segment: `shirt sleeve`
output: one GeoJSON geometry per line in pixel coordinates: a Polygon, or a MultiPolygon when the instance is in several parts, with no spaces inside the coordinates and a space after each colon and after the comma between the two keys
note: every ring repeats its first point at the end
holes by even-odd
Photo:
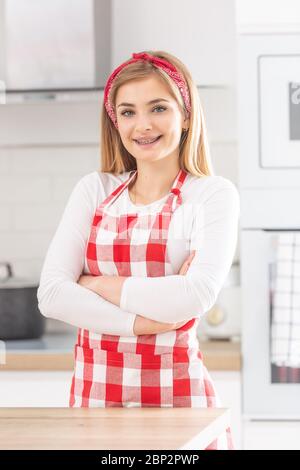
{"type": "Polygon", "coordinates": [[[40,312],[47,317],[57,319],[74,326],[87,329],[97,333],[125,336],[134,336],[133,329],[135,314],[124,311],[117,306],[107,301],[97,294],[76,283],[83,272],[85,251],[87,240],[94,214],[94,204],[89,189],[92,184],[91,175],[86,175],[77,183],[70,196],[56,231],[48,249],[42,269],[37,295],[40,312]]]}
{"type": "Polygon", "coordinates": [[[235,252],[238,233],[238,224],[240,208],[239,195],[235,185],[228,180],[221,177],[222,184],[213,193],[197,206],[193,220],[193,225],[191,237],[191,251],[196,250],[195,255],[186,275],[175,275],[160,277],[128,277],[122,287],[120,306],[124,310],[144,316],[153,320],[164,322],[177,322],[201,316],[213,306],[229,272],[235,252]]]}

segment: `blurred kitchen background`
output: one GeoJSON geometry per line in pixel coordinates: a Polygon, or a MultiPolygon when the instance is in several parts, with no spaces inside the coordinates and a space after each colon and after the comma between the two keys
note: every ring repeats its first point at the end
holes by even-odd
{"type": "Polygon", "coordinates": [[[300,449],[300,217],[298,208],[300,197],[300,7],[298,0],[187,0],[184,4],[178,0],[53,0],[0,0],[0,340],[0,406],[67,406],[76,329],[66,324],[42,317],[36,306],[36,291],[45,254],[73,187],[82,176],[100,168],[100,112],[105,82],[111,71],[135,52],[151,49],[165,50],[178,56],[189,68],[196,82],[205,113],[214,171],[230,180],[238,187],[241,197],[241,214],[238,243],[230,273],[214,307],[205,315],[199,327],[199,339],[205,363],[215,382],[224,406],[231,408],[234,435],[237,449],[300,449]]]}

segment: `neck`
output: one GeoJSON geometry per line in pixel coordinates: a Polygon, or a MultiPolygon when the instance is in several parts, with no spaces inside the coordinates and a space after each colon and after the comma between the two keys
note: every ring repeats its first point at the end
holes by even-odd
{"type": "Polygon", "coordinates": [[[159,199],[169,192],[176,177],[180,169],[178,159],[173,159],[169,161],[162,161],[147,163],[137,161],[137,177],[133,183],[135,197],[142,201],[150,201],[159,199]]]}

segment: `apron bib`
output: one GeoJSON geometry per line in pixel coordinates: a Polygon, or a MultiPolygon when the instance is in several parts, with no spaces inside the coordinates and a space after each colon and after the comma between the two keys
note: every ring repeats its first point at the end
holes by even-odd
{"type": "MultiPolygon", "coordinates": [[[[177,330],[159,334],[126,337],[95,333],[79,327],[77,342],[75,346],[75,367],[71,386],[69,407],[213,407],[220,406],[214,386],[203,362],[197,336],[198,318],[194,318],[177,330]]],[[[182,169],[178,172],[169,194],[160,211],[152,214],[138,213],[130,213],[119,215],[109,212],[109,208],[137,175],[136,169],[130,173],[128,179],[115,189],[101,204],[96,210],[93,220],[85,256],[86,273],[97,276],[106,275],[155,277],[175,274],[169,259],[167,247],[169,227],[173,213],[182,203],[181,188],[187,176],[186,172],[182,169]]],[[[208,449],[232,448],[230,428],[225,435],[213,442],[208,449]]]]}

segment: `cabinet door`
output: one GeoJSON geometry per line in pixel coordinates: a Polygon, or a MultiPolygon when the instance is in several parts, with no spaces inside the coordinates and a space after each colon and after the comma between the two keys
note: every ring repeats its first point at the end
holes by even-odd
{"type": "Polygon", "coordinates": [[[300,422],[276,421],[245,421],[243,423],[243,450],[300,450],[300,441],[299,437],[300,433],[300,422]]]}
{"type": "Polygon", "coordinates": [[[231,416],[231,428],[234,444],[236,449],[242,449],[242,434],[241,411],[241,375],[239,371],[212,371],[210,374],[220,398],[223,407],[230,408],[231,416]]]}
{"type": "Polygon", "coordinates": [[[24,372],[20,371],[4,371],[0,373],[0,407],[68,407],[69,393],[71,382],[72,372],[52,371],[43,372],[37,371],[24,372]]]}

